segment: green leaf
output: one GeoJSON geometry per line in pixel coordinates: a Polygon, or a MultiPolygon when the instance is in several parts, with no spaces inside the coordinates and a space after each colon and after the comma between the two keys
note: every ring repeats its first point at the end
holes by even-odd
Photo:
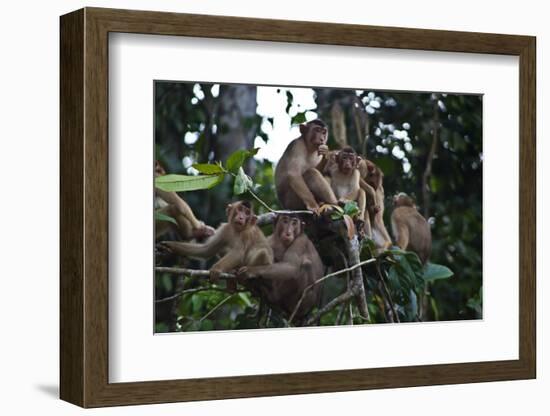
{"type": "Polygon", "coordinates": [[[349,216],[352,217],[356,216],[359,212],[359,208],[356,202],[357,201],[348,201],[344,206],[344,213],[349,216]]]}
{"type": "Polygon", "coordinates": [[[423,276],[425,281],[433,281],[441,279],[446,279],[450,277],[454,274],[450,269],[445,266],[431,263],[427,263],[425,267],[423,276]]]}
{"type": "Polygon", "coordinates": [[[230,173],[236,174],[241,167],[248,158],[253,156],[257,154],[259,148],[256,148],[252,150],[238,150],[231,154],[228,158],[226,162],[226,168],[230,173]]]}
{"type": "Polygon", "coordinates": [[[233,189],[234,195],[240,195],[246,192],[248,189],[253,187],[253,182],[250,177],[245,174],[241,166],[236,175],[233,189]]]}
{"type": "Polygon", "coordinates": [[[194,164],[191,166],[200,172],[200,173],[208,175],[225,173],[223,169],[220,165],[216,164],[194,164]]]}
{"type": "Polygon", "coordinates": [[[305,112],[299,112],[301,113],[297,113],[291,120],[291,125],[295,125],[305,123],[306,121],[306,119],[305,112]]]}
{"type": "Polygon", "coordinates": [[[170,222],[174,224],[177,224],[176,220],[170,216],[158,211],[155,211],[154,216],[155,221],[165,221],[170,222]]]}
{"type": "Polygon", "coordinates": [[[160,176],[155,179],[155,187],[168,192],[182,192],[199,190],[212,188],[218,184],[223,180],[224,175],[220,174],[214,175],[205,175],[191,176],[183,175],[170,174],[166,175],[160,176]]]}

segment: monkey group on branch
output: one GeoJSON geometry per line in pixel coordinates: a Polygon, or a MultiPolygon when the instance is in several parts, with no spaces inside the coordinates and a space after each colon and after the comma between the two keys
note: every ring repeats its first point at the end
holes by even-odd
{"type": "MultiPolygon", "coordinates": [[[[221,273],[235,273],[238,279],[226,281],[228,290],[235,291],[238,282],[287,316],[293,315],[300,321],[319,301],[320,289],[313,284],[324,275],[325,266],[315,246],[305,232],[305,224],[298,215],[278,214],[275,220],[272,235],[267,238],[257,224],[257,217],[250,202],[240,201],[229,204],[226,209],[227,221],[215,230],[196,219],[188,205],[174,192],[165,192],[155,188],[157,198],[163,202],[162,211],[175,218],[182,240],[207,240],[203,242],[175,241],[163,241],[160,245],[164,250],[186,258],[219,258],[210,269],[210,282],[217,282],[221,273]]],[[[300,136],[289,144],[278,163],[275,172],[275,182],[278,200],[284,210],[310,210],[316,218],[323,214],[323,207],[341,205],[354,200],[359,208],[356,224],[361,234],[373,240],[377,249],[381,252],[391,247],[393,243],[384,223],[384,201],[383,172],[375,163],[358,155],[351,147],[330,151],[327,145],[328,129],[323,120],[317,119],[300,125],[300,136]]],[[[415,252],[423,264],[427,263],[431,250],[431,235],[429,223],[418,211],[413,199],[401,193],[394,197],[391,224],[395,243],[400,249],[415,252]]],[[[157,220],[156,239],[163,235],[167,223],[160,228],[157,220]]],[[[157,164],[156,175],[165,174],[157,164]]]]}

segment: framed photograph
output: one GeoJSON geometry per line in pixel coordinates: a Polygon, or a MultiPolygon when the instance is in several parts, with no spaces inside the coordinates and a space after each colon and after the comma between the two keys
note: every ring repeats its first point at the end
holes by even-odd
{"type": "Polygon", "coordinates": [[[61,399],[85,407],[93,407],[536,378],[535,285],[536,211],[535,144],[535,37],[91,8],[61,16],[61,306],[61,399]]]}

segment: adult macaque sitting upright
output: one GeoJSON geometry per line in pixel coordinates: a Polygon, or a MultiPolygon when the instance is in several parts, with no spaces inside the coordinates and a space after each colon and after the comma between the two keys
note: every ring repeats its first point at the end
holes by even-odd
{"type": "Polygon", "coordinates": [[[337,200],[330,186],[321,173],[317,168],[329,152],[328,147],[326,146],[328,131],[326,124],[320,118],[300,125],[301,136],[290,143],[283,154],[277,165],[275,172],[275,182],[278,198],[283,208],[297,210],[305,208],[319,214],[320,203],[337,204],[337,200]]]}

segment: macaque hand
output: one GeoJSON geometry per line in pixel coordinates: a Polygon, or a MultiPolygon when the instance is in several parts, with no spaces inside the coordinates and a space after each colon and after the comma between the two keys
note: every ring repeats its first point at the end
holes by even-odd
{"type": "Polygon", "coordinates": [[[327,145],[320,145],[318,148],[318,155],[323,156],[325,156],[329,154],[329,149],[327,145]]]}
{"type": "Polygon", "coordinates": [[[250,272],[248,267],[244,266],[236,270],[235,273],[237,280],[238,283],[243,284],[244,281],[253,277],[250,272]]]}
{"type": "Polygon", "coordinates": [[[172,242],[168,241],[163,241],[157,244],[157,246],[160,252],[164,253],[168,253],[173,254],[173,251],[171,246],[172,242]]]}
{"type": "Polygon", "coordinates": [[[221,271],[216,269],[211,269],[210,272],[209,278],[211,283],[214,284],[218,283],[220,279],[221,271]]]}
{"type": "Polygon", "coordinates": [[[313,212],[315,216],[320,216],[321,213],[320,208],[317,203],[313,204],[306,204],[306,209],[313,212]]]}
{"type": "Polygon", "coordinates": [[[194,238],[200,241],[205,239],[211,236],[215,233],[215,229],[212,227],[208,226],[201,222],[201,226],[196,228],[192,230],[192,234],[194,238]]]}

